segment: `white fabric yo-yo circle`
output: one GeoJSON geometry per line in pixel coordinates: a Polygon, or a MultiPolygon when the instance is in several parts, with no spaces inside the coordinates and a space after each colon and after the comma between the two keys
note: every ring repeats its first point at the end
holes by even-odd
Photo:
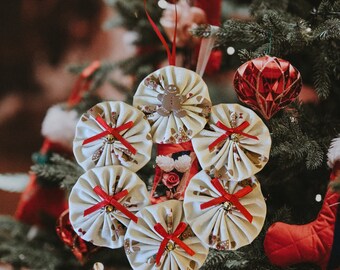
{"type": "Polygon", "coordinates": [[[211,102],[207,86],[201,77],[196,73],[190,70],[184,68],[173,66],[168,66],[160,69],[147,76],[139,85],[134,97],[133,105],[145,113],[151,125],[151,131],[154,143],[180,143],[188,141],[205,127],[211,106],[211,102]]]}
{"type": "Polygon", "coordinates": [[[114,102],[113,101],[100,103],[91,108],[88,112],[82,115],[77,125],[75,137],[73,145],[73,151],[76,159],[80,166],[85,170],[97,167],[112,165],[121,165],[135,172],[142,168],[151,158],[152,140],[150,133],[151,128],[143,113],[137,109],[123,102],[119,101],[114,102]],[[128,144],[132,146],[137,151],[133,153],[117,138],[110,134],[95,138],[96,135],[101,134],[107,129],[96,119],[98,117],[102,118],[106,124],[113,128],[118,128],[118,132],[128,144]],[[130,126],[126,126],[130,122],[134,123],[130,126]],[[94,138],[88,142],[89,138],[94,138]]]}
{"type": "Polygon", "coordinates": [[[240,197],[236,200],[246,209],[251,220],[247,219],[246,214],[242,213],[238,207],[230,201],[219,202],[215,204],[213,202],[210,206],[202,207],[202,204],[209,202],[214,199],[221,197],[221,193],[216,188],[211,181],[213,179],[203,170],[192,178],[186,190],[183,205],[186,219],[196,235],[200,238],[202,242],[213,248],[220,250],[234,250],[250,243],[257,237],[263,226],[266,214],[266,205],[261,191],[259,182],[253,177],[239,182],[233,181],[216,179],[227,193],[240,197]],[[249,193],[245,194],[239,191],[245,188],[249,189],[249,193]]]}
{"type": "Polygon", "coordinates": [[[258,172],[264,167],[268,160],[271,146],[271,137],[268,129],[261,119],[255,112],[243,106],[236,104],[220,104],[212,107],[209,122],[208,120],[209,129],[204,129],[192,139],[193,146],[196,153],[202,169],[206,170],[213,174],[222,176],[231,180],[239,181],[250,177],[258,172]],[[231,132],[230,128],[234,128],[234,132],[231,132]]]}
{"type": "Polygon", "coordinates": [[[82,175],[73,187],[69,197],[69,201],[70,221],[76,233],[84,240],[89,241],[98,246],[103,246],[111,248],[118,248],[122,246],[127,225],[130,223],[130,218],[124,213],[119,210],[113,205],[108,203],[96,209],[88,210],[106,200],[95,191],[96,186],[110,196],[118,196],[116,201],[123,206],[134,215],[135,213],[149,204],[148,193],[144,182],[134,173],[119,165],[96,168],[93,168],[82,175]],[[124,195],[119,196],[119,193],[124,195]]]}
{"type": "Polygon", "coordinates": [[[169,270],[186,269],[198,269],[204,262],[208,253],[208,247],[202,244],[200,240],[196,237],[188,224],[185,230],[178,238],[194,252],[194,255],[190,255],[175,242],[169,241],[171,249],[168,244],[160,259],[159,266],[156,262],[156,257],[162,241],[164,237],[158,233],[154,227],[158,223],[171,235],[176,229],[180,222],[186,222],[181,201],[174,200],[170,200],[158,204],[146,207],[137,213],[138,223],[130,223],[126,232],[124,246],[127,256],[132,268],[140,270],[163,269],[169,270]]]}

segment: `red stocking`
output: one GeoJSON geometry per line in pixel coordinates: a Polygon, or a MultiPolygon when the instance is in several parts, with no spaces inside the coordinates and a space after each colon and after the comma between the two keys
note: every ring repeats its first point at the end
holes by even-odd
{"type": "MultiPolygon", "coordinates": [[[[333,191],[329,188],[327,192],[321,209],[315,221],[305,225],[290,225],[279,222],[273,224],[269,229],[266,235],[264,243],[265,252],[271,262],[276,265],[283,267],[304,262],[309,262],[317,264],[324,270],[329,270],[340,269],[339,251],[340,243],[340,211],[338,211],[340,198],[340,194],[333,191]]],[[[340,176],[340,159],[334,163],[330,181],[340,176]]]]}
{"type": "MultiPolygon", "coordinates": [[[[42,186],[38,183],[36,175],[32,173],[30,176],[30,181],[28,185],[22,194],[16,211],[15,216],[20,221],[33,225],[43,226],[48,225],[46,222],[46,217],[50,217],[52,220],[56,220],[60,215],[63,211],[67,209],[67,202],[65,198],[64,190],[63,190],[58,187],[48,187],[42,186]]],[[[52,151],[60,153],[67,153],[71,154],[70,151],[64,148],[60,145],[52,142],[47,139],[45,139],[42,147],[39,153],[43,156],[48,156],[49,151],[52,151]]]]}

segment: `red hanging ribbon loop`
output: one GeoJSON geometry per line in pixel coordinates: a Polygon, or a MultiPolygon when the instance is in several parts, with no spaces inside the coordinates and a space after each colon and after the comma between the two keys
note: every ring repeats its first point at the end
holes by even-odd
{"type": "Polygon", "coordinates": [[[103,207],[108,206],[106,205],[111,205],[124,214],[136,223],[138,222],[138,218],[125,207],[117,201],[128,195],[128,190],[124,190],[115,194],[112,196],[108,195],[100,186],[96,186],[93,190],[98,195],[104,200],[100,202],[85,210],[84,212],[84,216],[86,216],[98,210],[103,207]]]}
{"type": "Polygon", "coordinates": [[[233,194],[230,194],[226,191],[217,178],[215,178],[211,180],[211,182],[221,195],[222,196],[215,198],[200,205],[200,209],[202,210],[221,203],[227,202],[227,201],[231,203],[244,215],[247,220],[251,223],[253,219],[253,217],[248,211],[239,201],[239,199],[245,196],[251,192],[252,188],[249,186],[247,186],[233,194]]]}
{"type": "Polygon", "coordinates": [[[172,43],[172,53],[166,41],[161,32],[155,23],[152,19],[147,10],[146,4],[147,0],[144,0],[144,7],[146,15],[151,25],[158,37],[162,43],[166,50],[168,59],[169,65],[176,65],[176,45],[177,25],[177,20],[178,22],[177,13],[177,8],[175,4],[175,26],[174,35],[172,43]]]}
{"type": "Polygon", "coordinates": [[[237,134],[253,139],[258,140],[258,137],[248,134],[243,132],[244,129],[250,125],[248,121],[245,121],[240,125],[238,127],[232,128],[226,126],[222,123],[219,120],[216,125],[218,127],[226,131],[226,132],[214,141],[209,145],[209,150],[211,151],[221,142],[225,140],[232,134],[237,134]]]}
{"type": "Polygon", "coordinates": [[[134,125],[134,121],[130,121],[118,127],[114,128],[110,127],[101,116],[97,115],[96,120],[105,130],[102,132],[98,134],[84,140],[82,144],[83,145],[85,145],[89,143],[97,140],[101,138],[110,134],[115,138],[119,140],[131,153],[135,155],[137,152],[135,148],[125,139],[118,133],[124,130],[129,129],[134,125]]]}
{"type": "Polygon", "coordinates": [[[168,243],[170,240],[174,242],[179,245],[182,249],[190,255],[192,256],[195,255],[195,252],[181,240],[178,237],[183,233],[187,226],[187,224],[183,222],[180,222],[175,230],[172,234],[168,234],[160,223],[155,224],[154,227],[157,233],[158,233],[164,238],[161,243],[158,251],[156,257],[156,264],[159,265],[160,261],[161,258],[166,248],[168,243]]]}
{"type": "Polygon", "coordinates": [[[84,69],[78,78],[73,87],[70,95],[68,99],[67,103],[70,107],[74,105],[79,103],[79,102],[82,98],[82,96],[85,92],[89,90],[90,85],[92,81],[93,80],[89,78],[100,68],[100,61],[93,61],[89,66],[84,69]]]}

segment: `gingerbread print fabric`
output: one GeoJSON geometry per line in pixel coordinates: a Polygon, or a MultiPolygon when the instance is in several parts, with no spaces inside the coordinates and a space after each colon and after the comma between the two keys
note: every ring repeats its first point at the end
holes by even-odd
{"type": "Polygon", "coordinates": [[[133,105],[145,113],[151,125],[151,131],[154,143],[180,143],[188,141],[199,132],[202,130],[207,121],[207,117],[210,111],[211,103],[210,98],[206,84],[198,74],[194,72],[184,68],[172,66],[167,66],[156,71],[146,77],[140,84],[135,94],[134,98],[133,105]]]}
{"type": "Polygon", "coordinates": [[[206,170],[220,178],[231,180],[238,181],[248,178],[260,171],[268,161],[271,144],[271,137],[268,129],[259,116],[251,110],[243,106],[236,104],[220,104],[212,107],[211,113],[207,127],[194,137],[192,141],[193,145],[202,169],[206,170]]]}
{"type": "Polygon", "coordinates": [[[150,125],[144,118],[144,114],[135,108],[123,102],[103,102],[96,105],[81,117],[77,125],[73,148],[75,157],[80,166],[85,170],[97,167],[112,165],[121,165],[135,172],[141,168],[150,160],[151,154],[152,142],[150,133],[150,125]]]}

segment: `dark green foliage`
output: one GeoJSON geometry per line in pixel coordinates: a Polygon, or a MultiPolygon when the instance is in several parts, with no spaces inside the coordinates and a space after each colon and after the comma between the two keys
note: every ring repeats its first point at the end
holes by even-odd
{"type": "Polygon", "coordinates": [[[60,186],[68,190],[70,190],[78,179],[80,175],[84,173],[83,169],[77,164],[73,161],[67,159],[57,154],[53,154],[50,159],[49,163],[43,164],[37,164],[32,166],[31,169],[34,173],[36,173],[41,184],[44,184],[44,182],[51,182],[60,186]]]}
{"type": "Polygon", "coordinates": [[[48,232],[40,230],[36,227],[32,227],[18,222],[9,217],[1,216],[0,219],[1,228],[0,233],[0,255],[1,261],[10,263],[19,269],[24,266],[36,270],[45,269],[43,270],[72,269],[79,269],[79,264],[70,252],[63,245],[60,241],[55,232],[48,232]]]}

